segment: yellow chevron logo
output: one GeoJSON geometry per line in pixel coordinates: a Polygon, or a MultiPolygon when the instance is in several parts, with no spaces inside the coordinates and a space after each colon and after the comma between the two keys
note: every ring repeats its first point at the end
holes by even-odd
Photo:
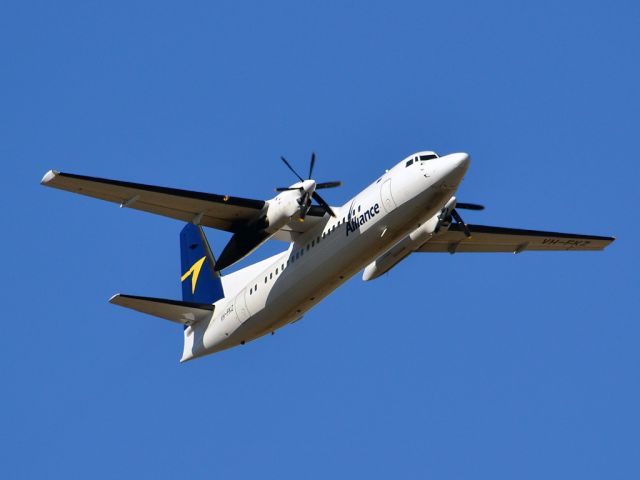
{"type": "Polygon", "coordinates": [[[195,262],[187,272],[183,274],[181,278],[181,282],[184,282],[190,275],[191,277],[192,294],[194,294],[198,278],[203,264],[206,259],[206,256],[203,256],[202,258],[195,262]]]}

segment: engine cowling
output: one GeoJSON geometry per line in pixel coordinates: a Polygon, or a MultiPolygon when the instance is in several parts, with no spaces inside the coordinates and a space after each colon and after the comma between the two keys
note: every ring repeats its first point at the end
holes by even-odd
{"type": "Polygon", "coordinates": [[[268,202],[268,206],[266,214],[266,225],[265,230],[273,234],[286,225],[297,212],[298,214],[299,206],[297,199],[297,192],[284,192],[268,202]]]}
{"type": "Polygon", "coordinates": [[[376,278],[388,271],[425,243],[431,239],[433,235],[444,229],[448,229],[449,225],[448,220],[452,211],[457,203],[453,196],[441,210],[427,221],[406,236],[390,249],[371,263],[364,269],[363,276],[363,281],[368,281],[376,278]]]}

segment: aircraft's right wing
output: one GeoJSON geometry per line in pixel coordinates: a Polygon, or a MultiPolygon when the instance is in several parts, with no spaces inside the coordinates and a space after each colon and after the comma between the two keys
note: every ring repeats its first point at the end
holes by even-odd
{"type": "Polygon", "coordinates": [[[436,235],[423,245],[416,252],[446,252],[450,253],[469,252],[505,252],[516,253],[533,250],[540,251],[593,250],[602,250],[616,239],[613,237],[595,236],[497,227],[477,225],[467,225],[471,233],[471,238],[466,237],[462,226],[458,224],[452,224],[448,230],[436,235]]]}
{"type": "MultiPolygon", "coordinates": [[[[52,170],[45,174],[41,182],[42,185],[59,189],[116,203],[121,206],[139,210],[234,233],[240,230],[266,213],[266,201],[251,199],[136,183],[60,172],[52,170]]],[[[276,238],[289,241],[292,233],[304,233],[326,214],[321,207],[312,206],[308,213],[309,222],[290,222],[276,238]]]]}
{"type": "Polygon", "coordinates": [[[265,201],[163,187],[60,172],[52,170],[45,174],[41,182],[43,185],[116,203],[123,207],[127,207],[173,218],[187,222],[193,222],[196,217],[200,217],[198,224],[218,229],[235,232],[248,222],[259,217],[265,205],[265,201]]]}

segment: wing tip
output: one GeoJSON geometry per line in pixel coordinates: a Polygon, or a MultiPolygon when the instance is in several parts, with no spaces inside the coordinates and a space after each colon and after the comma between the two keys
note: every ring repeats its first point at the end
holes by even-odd
{"type": "Polygon", "coordinates": [[[46,172],[41,181],[41,185],[46,185],[54,180],[60,173],[59,171],[54,170],[50,170],[46,172]]]}
{"type": "Polygon", "coordinates": [[[121,296],[123,296],[119,293],[116,293],[110,297],[108,301],[109,303],[118,305],[118,302],[121,296]]]}

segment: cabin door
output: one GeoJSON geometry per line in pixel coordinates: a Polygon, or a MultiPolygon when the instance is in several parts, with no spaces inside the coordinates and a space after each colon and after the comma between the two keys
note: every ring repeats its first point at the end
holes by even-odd
{"type": "Polygon", "coordinates": [[[391,212],[396,206],[395,202],[391,193],[391,179],[388,179],[382,184],[381,189],[381,200],[384,208],[387,213],[391,212]]]}

